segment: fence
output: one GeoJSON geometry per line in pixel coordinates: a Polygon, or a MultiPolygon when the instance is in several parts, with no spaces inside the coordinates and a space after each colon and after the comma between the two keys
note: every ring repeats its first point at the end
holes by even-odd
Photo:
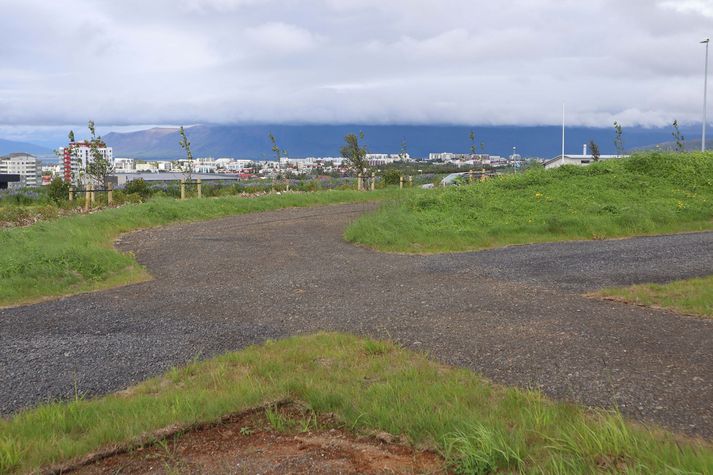
{"type": "Polygon", "coordinates": [[[186,185],[196,185],[197,195],[198,199],[202,197],[202,179],[190,180],[180,179],[180,190],[181,200],[186,200],[186,185]]]}
{"type": "Polygon", "coordinates": [[[74,202],[75,194],[81,193],[85,193],[85,201],[84,206],[87,211],[95,204],[95,193],[103,192],[107,192],[107,202],[110,206],[113,202],[113,187],[112,183],[107,183],[106,188],[95,188],[95,185],[91,184],[87,184],[84,189],[78,189],[73,186],[70,186],[69,191],[69,202],[74,202]]]}

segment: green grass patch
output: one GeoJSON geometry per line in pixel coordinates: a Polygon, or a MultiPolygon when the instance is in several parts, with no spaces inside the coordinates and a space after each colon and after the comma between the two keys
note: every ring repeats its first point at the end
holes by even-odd
{"type": "Polygon", "coordinates": [[[293,193],[247,198],[235,196],[181,201],[167,198],[156,198],[147,203],[128,205],[87,215],[76,215],[21,228],[0,229],[0,307],[37,301],[47,297],[65,295],[145,280],[148,276],[131,255],[119,253],[111,245],[119,234],[138,229],[184,221],[204,220],[226,216],[284,208],[375,200],[383,199],[394,194],[396,190],[389,189],[366,193],[353,191],[329,191],[309,193],[293,193]]]}
{"type": "MultiPolygon", "coordinates": [[[[22,412],[7,420],[0,420],[0,472],[22,472],[80,457],[109,444],[125,443],[163,427],[216,420],[227,414],[286,398],[303,402],[315,414],[334,413],[353,431],[383,431],[406,436],[413,444],[434,447],[442,452],[453,469],[460,473],[590,473],[599,471],[641,473],[713,473],[713,448],[708,444],[629,423],[616,413],[589,410],[570,404],[554,402],[535,392],[497,386],[467,370],[446,367],[391,343],[366,340],[347,335],[329,333],[281,340],[182,367],[116,394],[94,399],[51,404],[22,412]]],[[[266,411],[272,425],[282,431],[290,426],[277,411],[266,411]]]]}
{"type": "Polygon", "coordinates": [[[382,250],[401,252],[444,252],[474,250],[506,245],[577,239],[599,239],[628,236],[705,230],[713,228],[713,153],[645,153],[622,160],[611,160],[584,167],[568,166],[553,170],[531,170],[524,173],[507,175],[472,185],[418,191],[386,204],[378,211],[365,216],[353,223],[346,232],[346,239],[382,250]]]}
{"type": "Polygon", "coordinates": [[[700,278],[688,279],[665,284],[642,284],[619,288],[610,288],[594,293],[595,296],[611,298],[639,305],[661,307],[680,313],[713,318],[713,276],[700,278]]]}

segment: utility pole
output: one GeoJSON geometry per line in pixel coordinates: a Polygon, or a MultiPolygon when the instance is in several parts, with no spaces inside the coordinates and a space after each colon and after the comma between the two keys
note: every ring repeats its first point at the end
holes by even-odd
{"type": "Polygon", "coordinates": [[[562,130],[561,151],[561,157],[563,164],[565,159],[565,157],[564,159],[565,151],[565,105],[563,102],[562,109],[562,130]]]}
{"type": "Polygon", "coordinates": [[[710,39],[706,38],[705,40],[701,41],[701,43],[706,45],[705,61],[704,84],[703,114],[702,133],[702,138],[701,151],[705,153],[706,147],[706,133],[707,111],[707,90],[708,68],[708,55],[709,43],[710,39]]]}

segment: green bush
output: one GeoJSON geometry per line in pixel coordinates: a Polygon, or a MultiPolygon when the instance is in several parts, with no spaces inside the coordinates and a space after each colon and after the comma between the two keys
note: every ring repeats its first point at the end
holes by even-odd
{"type": "Polygon", "coordinates": [[[127,195],[136,194],[145,199],[149,198],[153,193],[147,182],[142,178],[137,178],[139,179],[132,180],[126,183],[125,188],[124,188],[127,195]]]}
{"type": "Polygon", "coordinates": [[[50,183],[47,190],[49,199],[58,204],[68,200],[69,195],[69,191],[70,185],[61,178],[56,176],[50,183]]]}
{"type": "Polygon", "coordinates": [[[401,175],[399,170],[393,169],[389,169],[383,173],[382,177],[385,185],[397,185],[400,183],[401,175]]]}

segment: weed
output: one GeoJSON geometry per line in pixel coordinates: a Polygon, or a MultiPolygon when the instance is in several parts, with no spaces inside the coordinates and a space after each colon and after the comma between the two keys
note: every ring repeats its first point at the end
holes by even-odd
{"type": "Polygon", "coordinates": [[[517,469],[524,463],[517,450],[510,445],[502,432],[484,426],[480,424],[475,424],[449,434],[444,437],[444,445],[447,462],[456,473],[463,474],[483,475],[502,471],[517,469]]]}
{"type": "Polygon", "coordinates": [[[389,342],[385,342],[372,340],[367,340],[364,345],[364,350],[367,355],[382,355],[387,353],[391,351],[393,347],[389,342]]]}

